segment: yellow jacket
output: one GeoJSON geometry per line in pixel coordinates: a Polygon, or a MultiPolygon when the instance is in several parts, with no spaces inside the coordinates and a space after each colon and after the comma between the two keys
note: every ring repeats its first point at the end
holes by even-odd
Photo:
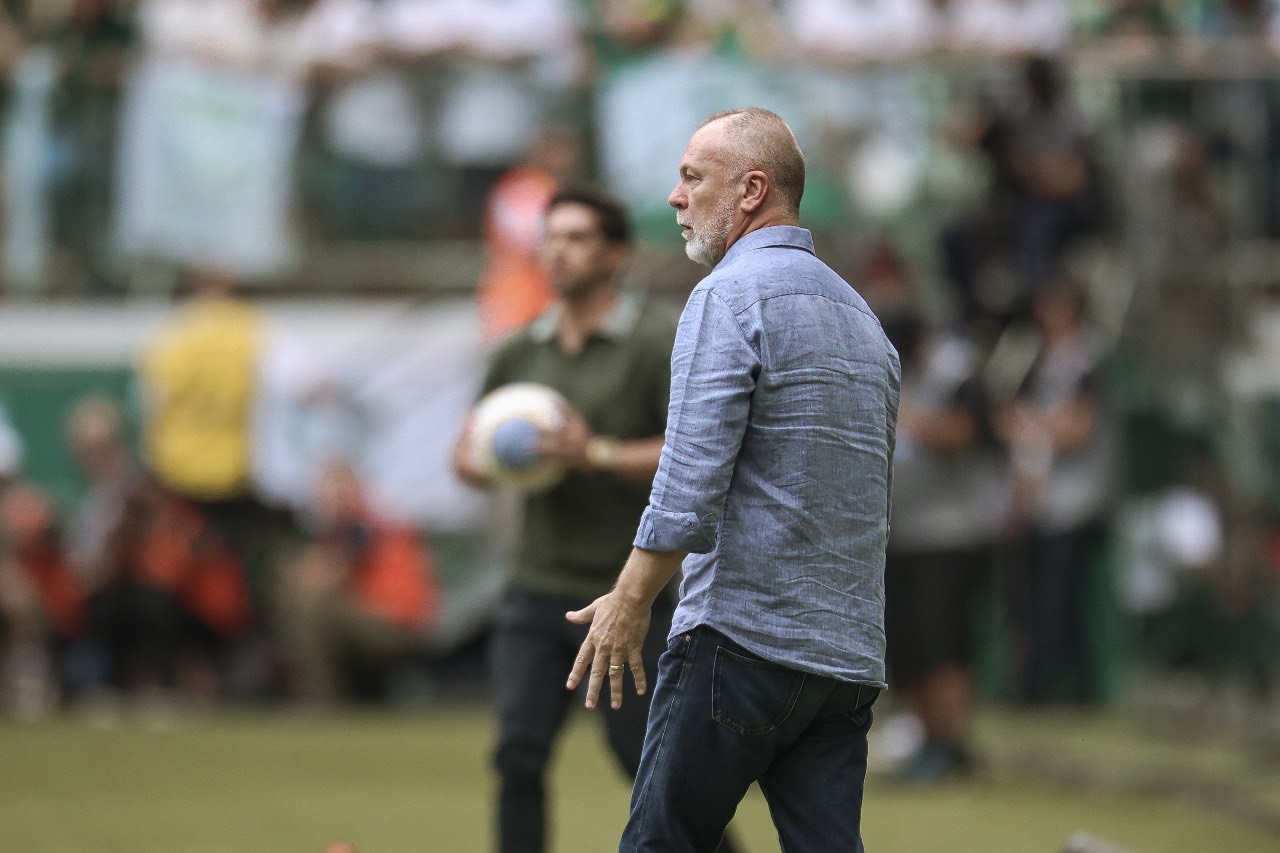
{"type": "Polygon", "coordinates": [[[160,480],[175,491],[201,501],[239,497],[246,492],[250,483],[252,414],[266,321],[256,307],[231,299],[206,299],[195,301],[178,313],[145,348],[137,365],[146,409],[142,448],[148,466],[160,480]]]}

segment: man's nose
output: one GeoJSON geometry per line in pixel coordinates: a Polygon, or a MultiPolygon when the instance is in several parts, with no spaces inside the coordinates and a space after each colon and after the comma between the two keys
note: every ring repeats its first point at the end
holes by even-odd
{"type": "Polygon", "coordinates": [[[668,198],[668,204],[674,208],[679,209],[686,206],[684,196],[681,192],[678,186],[672,190],[668,198]]]}

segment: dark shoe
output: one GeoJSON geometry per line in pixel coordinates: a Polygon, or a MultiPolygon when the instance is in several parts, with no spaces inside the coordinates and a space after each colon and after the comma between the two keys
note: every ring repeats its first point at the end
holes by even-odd
{"type": "Polygon", "coordinates": [[[910,759],[898,773],[899,780],[908,784],[928,785],[967,775],[972,770],[972,760],[967,751],[959,744],[936,741],[929,741],[910,759]]]}

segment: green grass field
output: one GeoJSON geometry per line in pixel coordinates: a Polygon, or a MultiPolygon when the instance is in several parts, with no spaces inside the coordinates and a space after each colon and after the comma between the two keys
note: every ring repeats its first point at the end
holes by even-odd
{"type": "MultiPolygon", "coordinates": [[[[353,841],[361,853],[473,853],[489,849],[488,710],[478,704],[416,714],[361,714],[311,719],[281,712],[225,712],[186,720],[170,730],[152,731],[128,724],[101,732],[68,719],[31,726],[0,722],[0,849],[22,853],[182,853],[317,852],[337,837],[353,841]]],[[[972,782],[926,791],[905,790],[873,777],[865,806],[864,833],[870,853],[1057,851],[1071,835],[1082,829],[1139,853],[1270,851],[1280,849],[1279,838],[1213,807],[1212,795],[1199,804],[1180,787],[1151,785],[1149,774],[1207,772],[1265,797],[1280,791],[1280,771],[1253,767],[1246,758],[1211,744],[1144,745],[1143,737],[1115,719],[985,714],[978,735],[1005,770],[991,770],[972,782]],[[1062,772],[1037,776],[1035,766],[1056,762],[1062,772]]],[[[628,789],[605,753],[599,727],[586,714],[577,714],[562,744],[554,770],[554,851],[612,851],[626,815],[628,789]]],[[[763,801],[753,789],[734,824],[750,853],[779,850],[763,801]]]]}

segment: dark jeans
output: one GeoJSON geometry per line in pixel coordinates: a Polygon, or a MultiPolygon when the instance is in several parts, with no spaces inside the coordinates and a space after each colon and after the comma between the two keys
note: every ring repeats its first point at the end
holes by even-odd
{"type": "MultiPolygon", "coordinates": [[[[510,590],[503,600],[491,646],[490,670],[499,719],[499,737],[495,761],[500,780],[498,819],[499,849],[505,853],[542,851],[545,847],[546,823],[544,779],[552,745],[573,702],[581,701],[563,687],[588,628],[565,621],[564,613],[585,607],[590,601],[510,590]]],[[[632,680],[627,673],[623,706],[615,711],[604,701],[596,712],[603,718],[611,748],[627,775],[634,777],[639,767],[650,697],[636,697],[632,680]]],[[[669,631],[673,607],[664,601],[655,606],[643,653],[645,668],[651,683],[669,631]]]]}
{"type": "Polygon", "coordinates": [[[751,783],[757,781],[768,802],[783,853],[861,852],[860,819],[867,760],[867,737],[878,688],[807,674],[763,660],[705,625],[673,639],[661,659],[643,758],[633,793],[631,815],[619,848],[622,853],[707,853],[714,849],[751,783]]]}

